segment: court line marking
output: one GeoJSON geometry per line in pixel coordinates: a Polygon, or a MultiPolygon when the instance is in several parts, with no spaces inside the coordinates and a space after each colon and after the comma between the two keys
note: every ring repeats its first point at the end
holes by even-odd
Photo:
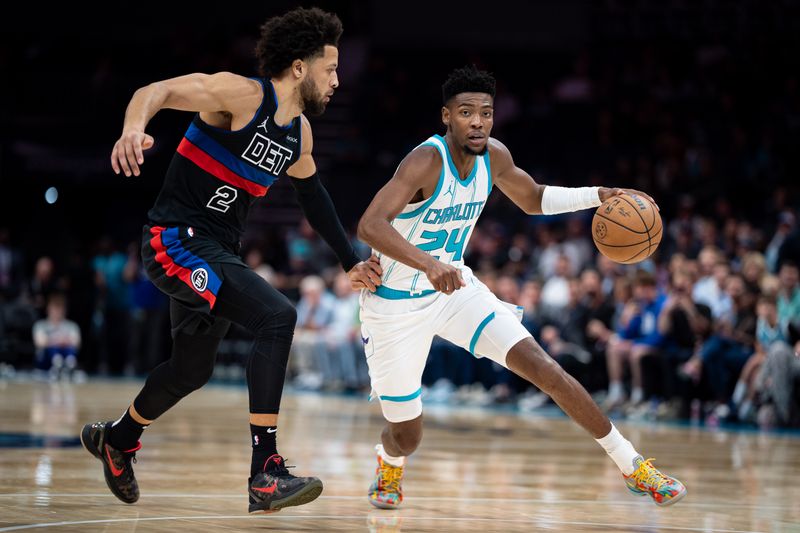
{"type": "MultiPolygon", "coordinates": [[[[417,495],[405,498],[405,502],[426,501],[457,502],[488,502],[526,504],[588,505],[597,504],[627,506],[642,506],[642,501],[594,500],[539,499],[529,499],[449,497],[417,495]]],[[[752,508],[778,510],[793,510],[796,506],[788,505],[766,505],[755,503],[731,503],[693,502],[683,500],[679,507],[743,508],[752,508]]],[[[62,497],[77,498],[90,498],[97,497],[116,498],[112,493],[43,493],[0,493],[0,498],[26,497],[45,498],[58,498],[62,497]]],[[[154,498],[230,499],[240,499],[243,495],[229,493],[219,494],[161,493],[147,493],[147,499],[154,498]]],[[[346,496],[324,495],[317,498],[321,500],[340,500],[351,501],[366,500],[367,496],[346,496]]]]}
{"type": "MultiPolygon", "coordinates": [[[[279,517],[270,517],[247,515],[207,515],[131,518],[104,519],[40,523],[0,528],[0,532],[6,532],[49,527],[132,522],[141,522],[177,520],[319,520],[362,520],[374,515],[366,514],[359,515],[286,515],[279,517]]],[[[541,518],[512,519],[460,517],[415,517],[392,515],[385,518],[399,518],[401,522],[410,521],[433,521],[485,522],[514,524],[561,525],[600,527],[625,528],[649,528],[656,527],[660,530],[691,531],[697,531],[711,533],[765,533],[760,531],[724,529],[714,529],[706,527],[693,527],[671,526],[648,524],[628,524],[593,522],[577,521],[563,521],[541,518]]]]}

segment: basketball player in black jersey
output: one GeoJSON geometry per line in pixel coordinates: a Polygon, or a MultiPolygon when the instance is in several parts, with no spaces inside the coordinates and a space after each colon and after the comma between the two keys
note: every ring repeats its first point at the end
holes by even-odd
{"type": "Polygon", "coordinates": [[[102,461],[107,485],[122,502],[135,503],[140,495],[131,464],[144,428],[184,397],[202,386],[211,378],[218,346],[232,321],[250,330],[256,337],[246,366],[253,453],[248,487],[250,512],[268,512],[312,501],[323,491],[318,478],[291,476],[276,448],[277,420],[296,312],[289,300],[246,266],[238,255],[239,241],[250,207],[279,177],[290,176],[306,218],[337,254],[355,289],[376,289],[382,272],[376,260],[361,261],[353,250],[330,199],[315,172],[312,130],[304,114],[321,115],[337,87],[338,41],[343,29],[338,16],[315,9],[297,9],[265,22],[256,50],[262,70],[260,78],[248,78],[229,73],[192,74],[151,84],[136,91],[127,108],[122,134],[112,150],[111,161],[115,173],[139,176],[144,153],[155,141],[144,129],[152,117],[163,108],[197,112],[173,158],[143,234],[142,255],[151,281],[170,297],[173,346],[171,358],[154,369],[137,397],[119,420],[85,425],[80,435],[85,448],[102,461]]]}

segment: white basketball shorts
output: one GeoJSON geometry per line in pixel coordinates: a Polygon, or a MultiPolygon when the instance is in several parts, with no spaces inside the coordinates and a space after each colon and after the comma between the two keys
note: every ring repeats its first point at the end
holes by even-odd
{"type": "Polygon", "coordinates": [[[521,325],[522,308],[501,301],[481,282],[473,276],[465,277],[467,285],[448,296],[439,292],[424,297],[405,299],[387,299],[362,290],[360,316],[362,324],[361,333],[370,375],[373,397],[379,398],[384,417],[391,422],[400,422],[414,419],[422,413],[421,379],[433,338],[437,335],[467,350],[477,357],[486,357],[506,367],[506,355],[515,344],[532,335],[521,325]]]}

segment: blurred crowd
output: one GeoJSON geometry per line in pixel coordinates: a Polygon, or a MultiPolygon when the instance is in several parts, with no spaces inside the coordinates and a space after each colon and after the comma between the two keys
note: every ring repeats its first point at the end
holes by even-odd
{"type": "MultiPolygon", "coordinates": [[[[735,218],[719,221],[694,214],[687,201],[682,215],[666,223],[664,242],[654,256],[636,265],[620,265],[595,252],[584,214],[544,218],[527,233],[510,233],[490,219],[475,230],[466,260],[498,298],[524,308],[523,323],[543,347],[610,412],[636,418],[704,420],[709,423],[736,421],[767,427],[800,426],[800,282],[795,246],[800,237],[795,211],[782,210],[771,235],[735,218]],[[689,250],[680,248],[680,238],[690,232],[689,250]]],[[[104,375],[142,375],[169,355],[168,301],[143,275],[136,242],[118,251],[108,239],[97,242],[97,253],[80,269],[62,269],[48,257],[39,257],[28,275],[20,250],[9,245],[7,232],[0,233],[0,326],[2,333],[0,359],[19,368],[33,368],[51,380],[79,370],[104,375]]],[[[281,272],[264,263],[259,248],[251,247],[244,254],[247,264],[297,303],[298,317],[289,370],[290,384],[304,390],[367,393],[369,380],[359,334],[358,297],[325,245],[305,222],[285,236],[289,268],[281,272]]],[[[534,387],[498,365],[438,339],[433,345],[423,380],[427,402],[455,402],[461,405],[509,404],[528,411],[541,408],[551,401],[534,387]]],[[[234,327],[220,348],[216,378],[241,381],[251,341],[243,329],[234,327]]],[[[363,256],[369,251],[356,241],[363,256]]]]}

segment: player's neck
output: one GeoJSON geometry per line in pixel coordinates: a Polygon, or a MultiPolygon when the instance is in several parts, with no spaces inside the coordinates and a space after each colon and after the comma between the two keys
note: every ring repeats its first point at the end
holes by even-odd
{"type": "Polygon", "coordinates": [[[462,147],[457,145],[449,132],[444,137],[447,144],[453,162],[459,175],[457,177],[460,179],[467,177],[471,172],[475,164],[476,155],[467,153],[462,147]]]}
{"type": "Polygon", "coordinates": [[[294,118],[298,117],[302,112],[299,95],[299,86],[283,80],[272,78],[271,80],[276,96],[278,104],[273,118],[276,124],[280,126],[286,126],[290,124],[294,118]]]}

